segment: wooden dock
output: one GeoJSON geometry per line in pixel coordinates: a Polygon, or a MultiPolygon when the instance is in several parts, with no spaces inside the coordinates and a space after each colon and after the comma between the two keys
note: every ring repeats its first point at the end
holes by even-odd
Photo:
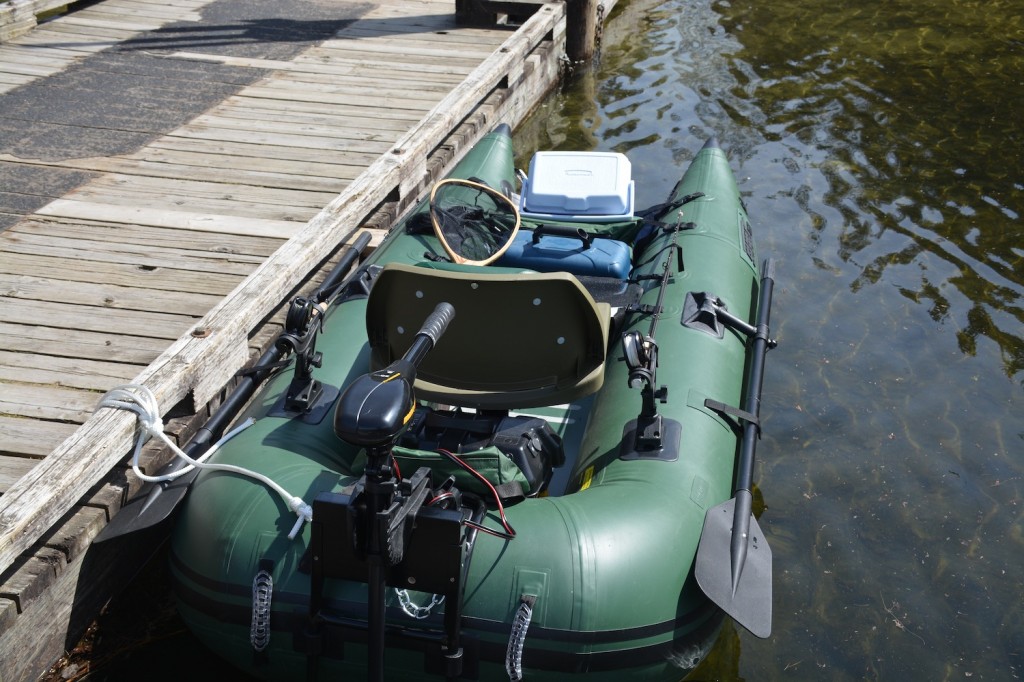
{"type": "MultiPolygon", "coordinates": [[[[276,310],[366,224],[386,226],[495,123],[517,124],[557,81],[566,28],[562,4],[543,5],[518,29],[458,27],[452,0],[319,0],[104,0],[22,31],[3,30],[5,17],[44,2],[0,2],[0,213],[0,618],[0,681],[33,680],[74,643],[115,587],[135,570],[130,544],[100,550],[89,544],[139,485],[124,466],[135,434],[134,415],[93,408],[106,390],[129,381],[147,384],[157,396],[179,441],[186,440],[268,335],[264,327],[276,310]]],[[[159,468],[168,455],[147,447],[146,470],[159,468]]]]}

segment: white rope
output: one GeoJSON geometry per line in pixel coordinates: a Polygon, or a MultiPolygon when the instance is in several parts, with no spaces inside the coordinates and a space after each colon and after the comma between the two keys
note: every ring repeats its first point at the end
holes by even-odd
{"type": "Polygon", "coordinates": [[[239,466],[206,462],[223,444],[254,423],[252,419],[248,419],[214,443],[204,455],[197,459],[191,458],[183,451],[165,434],[158,403],[152,391],[147,386],[136,384],[127,384],[113,389],[105,394],[96,408],[124,409],[133,412],[137,415],[142,430],[136,442],[132,460],[132,468],[141,480],[156,483],[172,480],[196,468],[226,471],[254,479],[267,486],[279,495],[289,509],[297,515],[297,520],[288,535],[289,539],[295,539],[304,523],[312,520],[312,509],[299,497],[292,495],[281,486],[265,475],[239,466]],[[180,458],[187,462],[189,466],[162,476],[145,475],[138,466],[143,445],[152,437],[158,438],[180,458]]]}

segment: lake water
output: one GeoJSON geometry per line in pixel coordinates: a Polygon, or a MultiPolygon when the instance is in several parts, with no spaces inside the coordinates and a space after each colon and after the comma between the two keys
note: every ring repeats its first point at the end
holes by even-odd
{"type": "Polygon", "coordinates": [[[600,63],[579,76],[517,134],[521,147],[616,150],[631,156],[640,206],[661,202],[707,136],[716,135],[727,150],[754,226],[760,254],[778,260],[773,327],[781,345],[769,354],[762,409],[764,428],[755,475],[766,505],[759,521],[774,551],[774,633],[764,642],[728,626],[696,679],[879,679],[902,680],[1019,679],[1024,673],[1024,503],[1024,160],[1024,10],[1018,1],[928,0],[861,0],[855,3],[676,0],[662,4],[638,1],[618,7],[606,29],[600,63]]]}
{"type": "MultiPolygon", "coordinates": [[[[1024,160],[1024,127],[1024,13],[1018,0],[861,0],[857,2],[638,0],[620,3],[605,29],[599,64],[578,71],[516,135],[523,168],[534,148],[617,150],[631,156],[640,207],[662,201],[706,138],[715,134],[728,152],[756,232],[759,254],[776,258],[778,269],[772,328],[781,345],[769,354],[762,409],[764,428],[755,475],[765,504],[759,521],[774,552],[774,633],[761,641],[729,624],[693,679],[1008,680],[1024,675],[1024,503],[1024,160]]],[[[195,665],[189,646],[170,624],[175,664],[195,665]]],[[[114,665],[93,679],[121,679],[114,665]]],[[[162,655],[152,648],[133,655],[151,660],[162,655]]]]}

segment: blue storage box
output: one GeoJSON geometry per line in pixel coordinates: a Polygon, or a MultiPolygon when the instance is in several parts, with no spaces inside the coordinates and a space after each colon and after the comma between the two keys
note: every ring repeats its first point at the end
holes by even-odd
{"type": "Polygon", "coordinates": [[[506,252],[496,261],[495,265],[528,269],[540,272],[568,272],[575,275],[610,277],[627,280],[631,267],[631,249],[627,244],[619,240],[600,238],[591,238],[589,247],[579,238],[548,235],[542,235],[535,245],[533,232],[521,229],[506,252]]]}
{"type": "Polygon", "coordinates": [[[634,184],[631,178],[631,164],[622,153],[596,152],[537,152],[531,161],[529,174],[524,181],[520,202],[520,210],[524,217],[563,221],[608,222],[632,219],[634,209],[634,184]]]}

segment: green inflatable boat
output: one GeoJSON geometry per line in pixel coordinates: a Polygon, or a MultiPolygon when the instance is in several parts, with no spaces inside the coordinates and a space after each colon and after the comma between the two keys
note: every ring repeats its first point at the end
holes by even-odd
{"type": "Polygon", "coordinates": [[[726,614],[762,638],[771,628],[771,552],[751,512],[752,473],[764,360],[768,348],[773,267],[757,261],[749,222],[724,153],[712,139],[701,149],[668,201],[652,209],[636,211],[629,162],[622,154],[546,152],[533,157],[528,175],[514,171],[510,130],[503,125],[485,137],[415,211],[393,228],[377,249],[343,277],[334,277],[312,297],[294,300],[275,356],[288,359],[258,366],[269,378],[246,409],[246,420],[206,459],[175,521],[171,549],[172,578],[182,618],[201,641],[250,676],[271,680],[565,679],[576,674],[603,680],[679,680],[704,657],[726,614]]]}

